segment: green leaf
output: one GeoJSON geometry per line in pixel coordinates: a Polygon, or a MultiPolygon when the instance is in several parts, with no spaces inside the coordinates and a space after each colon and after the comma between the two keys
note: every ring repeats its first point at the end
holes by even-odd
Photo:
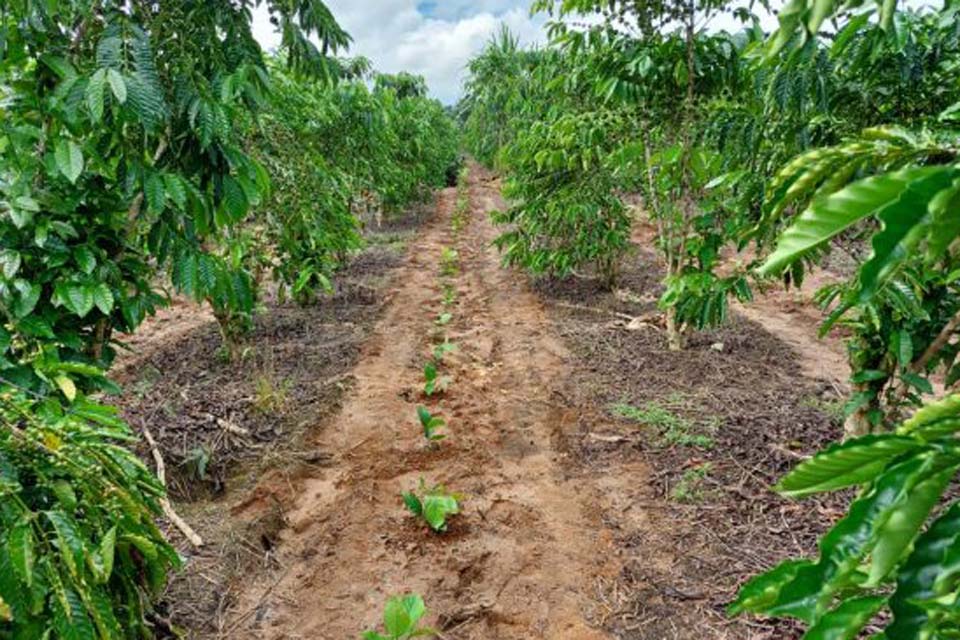
{"type": "Polygon", "coordinates": [[[74,382],[69,376],[63,375],[59,375],[54,378],[54,380],[66,399],[71,402],[75,400],[77,395],[77,389],[74,382]]]}
{"type": "Polygon", "coordinates": [[[102,120],[104,112],[104,94],[107,81],[106,69],[98,69],[90,78],[88,82],[85,94],[86,103],[92,120],[96,123],[102,120]]]}
{"type": "Polygon", "coordinates": [[[164,182],[162,175],[155,172],[151,172],[146,177],[144,181],[144,192],[149,212],[157,214],[163,212],[166,204],[166,194],[164,182]]]}
{"type": "Polygon", "coordinates": [[[813,567],[813,563],[807,560],[791,560],[782,563],[770,571],[753,577],[741,587],[736,600],[728,606],[728,615],[738,615],[746,612],[763,613],[778,600],[782,588],[793,580],[801,568],[813,567]]]}
{"type": "Polygon", "coordinates": [[[79,568],[83,560],[85,552],[85,546],[81,537],[74,525],[71,517],[60,511],[48,511],[44,514],[54,527],[62,557],[71,575],[76,579],[80,579],[79,568]]]}
{"type": "Polygon", "coordinates": [[[93,298],[95,306],[105,315],[109,315],[113,311],[114,305],[114,298],[109,286],[103,282],[93,287],[93,298]]]}
{"type": "Polygon", "coordinates": [[[78,265],[83,273],[88,275],[92,274],[97,265],[97,261],[92,251],[87,246],[79,246],[74,249],[73,255],[78,265]]]}
{"type": "Polygon", "coordinates": [[[53,627],[56,634],[57,640],[95,640],[96,634],[93,624],[87,614],[82,601],[75,591],[67,587],[62,587],[59,597],[52,599],[53,611],[53,627]]]}
{"type": "Polygon", "coordinates": [[[423,517],[434,531],[443,531],[446,527],[446,520],[447,516],[459,513],[459,506],[455,497],[444,495],[427,495],[423,500],[423,517]]]}
{"type": "Polygon", "coordinates": [[[419,498],[414,494],[410,492],[406,492],[402,494],[402,498],[407,509],[416,516],[419,517],[423,515],[423,506],[419,498]]]}
{"type": "Polygon", "coordinates": [[[931,382],[927,378],[912,372],[903,372],[900,377],[905,382],[915,389],[923,393],[932,395],[934,392],[934,388],[931,382]]]}
{"type": "Polygon", "coordinates": [[[418,417],[422,426],[425,428],[428,426],[432,418],[432,416],[426,408],[422,406],[418,406],[417,411],[418,417]]]}
{"type": "Polygon", "coordinates": [[[879,612],[886,602],[886,597],[880,596],[869,596],[848,599],[826,614],[803,635],[803,640],[854,640],[859,637],[860,632],[867,623],[879,612]]]}
{"type": "Polygon", "coordinates": [[[107,79],[114,95],[117,101],[121,104],[125,103],[127,98],[127,91],[126,84],[123,77],[116,69],[110,68],[107,72],[107,79]]]}
{"type": "Polygon", "coordinates": [[[103,583],[108,581],[113,572],[117,531],[117,527],[115,525],[106,533],[100,543],[99,552],[102,564],[103,576],[104,576],[103,583]]]}
{"type": "Polygon", "coordinates": [[[16,280],[14,285],[19,294],[12,308],[13,313],[17,319],[22,319],[31,314],[38,303],[42,292],[41,286],[37,284],[32,284],[22,280],[16,280]]]}
{"type": "Polygon", "coordinates": [[[956,173],[952,168],[939,168],[928,175],[910,183],[897,199],[881,210],[877,216],[882,225],[881,230],[873,235],[872,242],[873,251],[871,257],[860,269],[860,300],[868,300],[876,291],[879,285],[917,246],[926,235],[927,230],[934,217],[930,207],[937,194],[947,189],[953,181],[956,173]]]}
{"type": "Polygon", "coordinates": [[[414,594],[410,594],[403,597],[403,604],[409,615],[413,626],[415,626],[423,617],[426,613],[426,609],[425,604],[421,596],[414,594]]]}
{"type": "Polygon", "coordinates": [[[884,380],[890,377],[887,372],[880,370],[861,370],[853,375],[850,380],[853,384],[860,384],[875,381],[884,380]]]}
{"type": "Polygon", "coordinates": [[[55,150],[55,160],[59,170],[71,183],[75,183],[83,172],[84,164],[84,159],[82,151],[80,147],[75,141],[62,139],[58,143],[55,150]]]}
{"type": "Polygon", "coordinates": [[[833,445],[811,458],[801,463],[778,483],[776,490],[786,496],[797,497],[866,483],[877,477],[892,460],[907,452],[918,448],[921,443],[909,437],[890,435],[870,435],[833,445]]]}
{"type": "Polygon", "coordinates": [[[239,222],[245,217],[249,208],[249,202],[246,195],[238,181],[231,176],[226,176],[223,181],[223,207],[233,222],[239,222]]]}
{"type": "Polygon", "coordinates": [[[869,574],[866,586],[878,586],[898,564],[906,554],[934,506],[938,503],[944,490],[956,473],[960,464],[939,472],[918,483],[909,493],[902,504],[892,512],[886,522],[877,530],[878,542],[872,552],[869,574]]]}
{"type": "Polygon", "coordinates": [[[11,562],[19,577],[24,584],[29,588],[33,583],[35,555],[33,534],[30,522],[24,522],[11,529],[7,543],[11,562]]]}
{"type": "Polygon", "coordinates": [[[817,198],[780,237],[777,248],[760,269],[761,275],[777,275],[810,251],[820,246],[865,218],[875,214],[887,207],[896,207],[900,205],[900,200],[911,187],[944,171],[943,167],[912,167],[895,172],[867,178],[851,184],[837,192],[817,198]]]}
{"type": "Polygon", "coordinates": [[[122,638],[124,635],[119,623],[113,610],[113,606],[111,602],[101,589],[94,589],[89,595],[87,609],[95,624],[99,632],[101,638],[122,638]]]}
{"type": "Polygon", "coordinates": [[[65,287],[65,292],[70,309],[80,317],[84,319],[94,307],[94,298],[92,288],[86,285],[75,283],[70,283],[65,287]]]}
{"type": "Polygon", "coordinates": [[[887,468],[877,479],[867,493],[853,502],[848,512],[820,541],[820,558],[815,565],[799,568],[795,577],[780,589],[776,602],[766,608],[766,612],[774,616],[791,616],[812,624],[825,612],[835,593],[849,585],[858,569],[877,541],[877,533],[894,511],[902,506],[910,490],[928,472],[933,463],[930,454],[914,456],[887,468]]]}
{"type": "Polygon", "coordinates": [[[164,174],[163,177],[166,194],[177,206],[181,210],[185,208],[187,203],[187,189],[183,179],[177,175],[169,174],[164,174]]]}
{"type": "Polygon", "coordinates": [[[913,341],[909,331],[905,329],[901,329],[896,335],[897,339],[897,356],[899,364],[903,367],[907,367],[912,363],[914,354],[913,341]]]}
{"type": "Polygon", "coordinates": [[[21,266],[22,261],[20,253],[12,249],[0,250],[0,273],[7,279],[11,279],[15,277],[21,266]]]}
{"type": "Polygon", "coordinates": [[[960,540],[960,505],[954,502],[944,514],[940,516],[916,542],[912,553],[898,573],[896,590],[890,598],[890,606],[894,619],[887,630],[887,638],[920,638],[920,631],[928,620],[928,612],[914,603],[934,597],[934,583],[942,571],[942,565],[946,551],[960,540]]]}
{"type": "Polygon", "coordinates": [[[402,598],[396,597],[390,599],[385,607],[384,614],[384,623],[387,633],[395,637],[401,637],[411,632],[414,627],[414,623],[405,603],[402,598]]]}

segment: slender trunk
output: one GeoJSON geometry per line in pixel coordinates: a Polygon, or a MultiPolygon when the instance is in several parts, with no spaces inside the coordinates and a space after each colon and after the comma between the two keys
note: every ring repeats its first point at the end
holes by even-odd
{"type": "Polygon", "coordinates": [[[677,312],[676,307],[671,306],[666,309],[666,313],[665,317],[668,347],[670,351],[678,352],[684,350],[684,337],[682,332],[682,328],[678,325],[677,318],[677,312]]]}
{"type": "MultiPolygon", "coordinates": [[[[844,424],[844,440],[846,440],[870,434],[873,430],[872,424],[869,418],[869,414],[872,408],[871,404],[866,404],[847,417],[844,424]]],[[[854,384],[852,390],[854,394],[869,391],[869,383],[854,384]]]]}
{"type": "Polygon", "coordinates": [[[94,327],[94,332],[93,341],[90,347],[90,355],[98,364],[102,363],[103,356],[106,345],[108,344],[111,336],[112,330],[109,317],[103,317],[98,319],[94,327]]]}

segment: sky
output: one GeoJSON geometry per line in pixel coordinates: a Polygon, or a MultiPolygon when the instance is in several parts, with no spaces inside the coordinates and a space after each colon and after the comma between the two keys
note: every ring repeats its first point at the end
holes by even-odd
{"type": "MultiPolygon", "coordinates": [[[[448,104],[454,104],[461,94],[466,64],[473,55],[481,50],[502,23],[506,24],[524,45],[542,44],[546,41],[545,16],[529,16],[530,0],[327,0],[327,4],[343,28],[353,36],[354,42],[348,55],[361,55],[370,59],[377,70],[389,73],[404,71],[425,76],[433,96],[448,104]]],[[[273,49],[279,40],[264,8],[255,13],[254,32],[263,47],[273,49]]],[[[732,19],[729,24],[713,24],[712,28],[734,28],[732,19]]]]}

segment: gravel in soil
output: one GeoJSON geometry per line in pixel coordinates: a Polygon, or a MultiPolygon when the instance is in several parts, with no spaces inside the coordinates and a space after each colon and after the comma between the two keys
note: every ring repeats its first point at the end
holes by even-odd
{"type": "Polygon", "coordinates": [[[837,495],[796,502],[780,498],[768,488],[801,459],[837,438],[841,430],[835,381],[805,378],[793,348],[755,323],[735,315],[727,327],[693,335],[684,352],[669,352],[663,332],[655,320],[631,327],[625,317],[653,318],[660,290],[658,268],[643,260],[632,260],[615,292],[604,292],[590,279],[542,280],[536,285],[574,358],[575,373],[563,395],[580,416],[579,428],[565,443],[584,477],[601,474],[611,477],[629,475],[636,464],[648,466],[650,481],[646,488],[611,482],[602,519],[616,532],[624,564],[619,578],[597,585],[597,622],[620,639],[705,638],[797,638],[801,632],[790,624],[744,619],[729,621],[723,613],[742,581],[788,557],[814,554],[818,536],[843,513],[846,497],[837,495]],[[637,507],[656,514],[655,521],[630,516],[637,507]],[[656,563],[650,560],[652,549],[666,550],[670,558],[656,563]]]}

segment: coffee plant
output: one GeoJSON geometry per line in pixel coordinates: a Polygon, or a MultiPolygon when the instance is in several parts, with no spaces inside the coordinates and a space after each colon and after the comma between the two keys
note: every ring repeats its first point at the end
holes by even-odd
{"type": "Polygon", "coordinates": [[[725,322],[731,298],[749,305],[754,281],[780,277],[791,287],[840,248],[857,263],[853,275],[815,294],[825,313],[823,332],[842,324],[852,372],[844,441],[804,462],[777,486],[788,497],[849,488],[857,492],[847,514],[821,540],[817,559],[787,562],[745,585],[731,611],[797,618],[808,626],[805,638],[853,638],[879,630],[887,638],[947,638],[958,634],[954,548],[959,531],[955,500],[947,489],[958,471],[955,448],[960,320],[957,144],[960,107],[958,9],[953,2],[923,7],[894,2],[836,4],[819,0],[794,0],[780,8],[778,30],[766,35],[749,7],[717,0],[651,3],[632,0],[536,0],[533,10],[548,13],[549,47],[525,50],[504,30],[471,63],[460,113],[466,142],[479,160],[502,171],[511,208],[495,217],[506,229],[497,242],[507,261],[535,273],[594,275],[609,286],[625,258],[631,223],[628,202],[649,219],[663,275],[665,344],[682,349],[690,332],[725,322]],[[744,23],[734,35],[701,27],[723,12],[744,23]],[[750,246],[743,259],[731,267],[729,256],[750,246]]]}
{"type": "Polygon", "coordinates": [[[420,424],[422,428],[424,438],[431,444],[436,443],[446,438],[446,435],[438,433],[438,430],[446,426],[446,422],[442,419],[436,416],[432,415],[426,407],[418,406],[417,411],[420,424]]]}
{"type": "Polygon", "coordinates": [[[321,0],[181,3],[45,2],[14,0],[0,5],[0,495],[0,638],[143,638],[152,636],[151,602],[180,560],[154,524],[164,489],[129,449],[137,439],[114,410],[92,399],[94,393],[117,390],[105,374],[115,358],[118,333],[130,334],[169,300],[165,282],[175,291],[212,307],[230,357],[239,357],[259,300],[262,277],[270,274],[299,301],[308,302],[327,289],[333,272],[360,243],[357,202],[370,193],[382,208],[396,210],[441,186],[458,153],[455,126],[439,103],[386,82],[370,90],[363,81],[365,62],[334,57],[351,42],[321,0]],[[266,56],[251,34],[251,8],[264,8],[283,39],[275,60],[266,56]],[[364,144],[376,152],[362,158],[351,146],[364,144]]]}
{"type": "Polygon", "coordinates": [[[425,604],[421,596],[410,593],[410,595],[392,597],[386,604],[383,615],[384,621],[385,635],[375,631],[368,631],[363,634],[363,640],[407,640],[417,637],[428,637],[437,635],[435,631],[427,627],[421,627],[420,622],[427,612],[425,604]]]}
{"type": "Polygon", "coordinates": [[[431,360],[424,365],[424,394],[429,397],[446,392],[452,382],[452,378],[440,374],[438,362],[431,360]]]}
{"type": "Polygon", "coordinates": [[[435,532],[440,533],[446,531],[448,517],[460,514],[460,504],[463,500],[463,495],[455,493],[448,493],[443,485],[438,485],[428,488],[421,477],[419,491],[402,493],[402,498],[405,506],[411,514],[425,522],[435,532]]]}

